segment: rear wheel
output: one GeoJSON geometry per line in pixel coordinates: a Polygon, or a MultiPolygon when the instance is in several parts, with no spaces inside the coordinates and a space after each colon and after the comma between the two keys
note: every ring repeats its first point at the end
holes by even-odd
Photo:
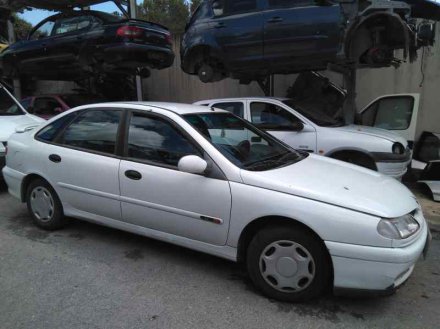
{"type": "Polygon", "coordinates": [[[27,196],[26,198],[28,210],[35,224],[40,227],[47,230],[54,230],[59,229],[66,225],[66,220],[63,213],[62,205],[56,193],[50,185],[44,179],[36,179],[29,184],[27,191],[27,196]]]}
{"type": "Polygon", "coordinates": [[[250,242],[247,252],[247,268],[252,281],[266,296],[282,301],[297,302],[308,300],[320,296],[329,284],[331,272],[331,266],[325,248],[320,240],[308,231],[300,227],[292,226],[277,226],[260,230],[250,242]]]}

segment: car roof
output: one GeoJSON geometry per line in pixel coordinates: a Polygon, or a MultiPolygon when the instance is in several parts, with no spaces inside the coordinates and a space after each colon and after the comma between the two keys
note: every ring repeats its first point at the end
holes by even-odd
{"type": "Polygon", "coordinates": [[[253,101],[271,100],[284,101],[289,99],[290,98],[280,97],[266,97],[263,96],[259,97],[243,97],[227,98],[209,99],[197,101],[196,103],[200,103],[209,102],[209,103],[214,102],[221,102],[236,101],[251,100],[249,101],[255,100],[253,101]]]}
{"type": "MultiPolygon", "coordinates": [[[[205,106],[195,105],[181,103],[159,102],[113,102],[111,103],[99,103],[88,106],[91,107],[102,107],[103,105],[110,104],[114,106],[120,105],[123,108],[127,106],[127,105],[144,106],[146,111],[152,108],[151,107],[172,112],[176,114],[181,115],[197,113],[205,113],[214,111],[217,112],[221,112],[230,113],[224,110],[218,109],[213,110],[213,109],[205,106]]],[[[83,108],[85,106],[80,106],[83,108]]]]}

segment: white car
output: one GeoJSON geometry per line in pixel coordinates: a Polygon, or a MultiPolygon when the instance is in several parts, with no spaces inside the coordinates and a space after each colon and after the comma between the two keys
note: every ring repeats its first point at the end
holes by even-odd
{"type": "Polygon", "coordinates": [[[41,128],[14,134],[9,141],[5,167],[3,173],[11,194],[27,204],[31,217],[38,226],[50,230],[62,227],[66,222],[65,216],[81,219],[165,241],[235,261],[245,262],[252,281],[267,296],[285,301],[300,301],[318,296],[330,285],[338,293],[352,290],[391,293],[409,277],[419,257],[428,245],[430,234],[421,209],[412,193],[398,181],[370,170],[332,159],[294,150],[240,118],[226,111],[197,106],[167,103],[110,103],[79,107],[51,120],[41,128]]]}
{"type": "Polygon", "coordinates": [[[307,107],[300,106],[294,100],[285,98],[251,97],[253,98],[239,98],[217,99],[200,101],[194,104],[223,109],[233,113],[251,122],[258,127],[268,132],[290,146],[296,149],[329,157],[359,165],[399,179],[404,175],[411,160],[412,153],[405,138],[391,131],[372,127],[345,124],[319,110],[316,110],[315,105],[307,107]]]}
{"type": "Polygon", "coordinates": [[[13,96],[4,86],[0,84],[0,169],[5,165],[5,156],[7,143],[9,136],[22,126],[36,126],[44,122],[44,120],[28,113],[25,110],[13,96]]]}

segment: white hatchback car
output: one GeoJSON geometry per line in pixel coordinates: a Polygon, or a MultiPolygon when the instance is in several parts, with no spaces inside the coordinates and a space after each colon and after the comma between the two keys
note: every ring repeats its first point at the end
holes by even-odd
{"type": "Polygon", "coordinates": [[[246,121],[226,111],[197,106],[166,103],[109,103],[79,107],[65,113],[37,129],[15,134],[9,140],[4,176],[12,195],[25,202],[35,223],[45,229],[58,229],[66,223],[65,216],[82,219],[173,243],[235,261],[245,262],[252,281],[267,296],[286,301],[300,301],[318,296],[330,285],[338,292],[350,290],[386,293],[393,291],[409,277],[419,256],[427,249],[430,234],[420,206],[409,190],[396,180],[373,171],[336,160],[293,150],[246,121]]]}
{"type": "Polygon", "coordinates": [[[8,137],[22,126],[37,126],[45,121],[44,120],[28,113],[25,110],[7,89],[0,83],[0,169],[5,165],[5,156],[8,137]]]}
{"type": "Polygon", "coordinates": [[[322,109],[317,110],[314,106],[301,106],[291,99],[283,98],[253,97],[251,98],[237,98],[217,99],[200,101],[194,104],[223,109],[233,113],[251,122],[259,128],[268,132],[293,148],[326,156],[365,167],[399,179],[404,175],[411,160],[412,153],[405,138],[394,132],[379,128],[355,125],[347,125],[326,114],[322,109]]]}

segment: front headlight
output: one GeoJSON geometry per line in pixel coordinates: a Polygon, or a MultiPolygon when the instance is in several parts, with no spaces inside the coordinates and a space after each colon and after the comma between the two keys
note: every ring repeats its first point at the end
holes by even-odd
{"type": "Polygon", "coordinates": [[[377,227],[378,233],[383,236],[387,238],[394,239],[405,239],[416,233],[419,230],[420,226],[411,214],[409,214],[404,216],[396,218],[388,219],[382,219],[379,223],[377,227]]]}
{"type": "Polygon", "coordinates": [[[395,154],[404,154],[405,152],[405,147],[400,143],[397,142],[393,144],[392,148],[392,152],[395,154]]]}

